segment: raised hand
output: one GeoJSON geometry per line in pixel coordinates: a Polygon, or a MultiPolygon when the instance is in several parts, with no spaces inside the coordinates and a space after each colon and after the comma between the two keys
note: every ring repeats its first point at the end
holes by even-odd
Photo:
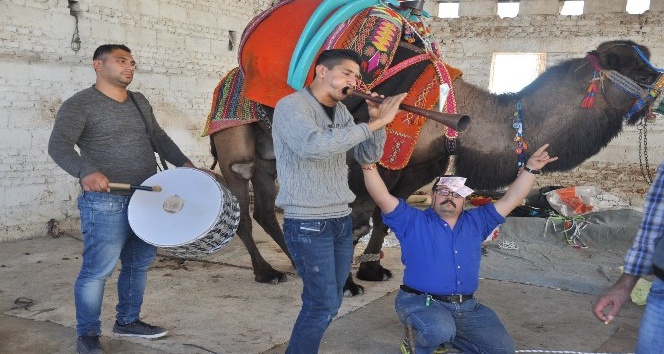
{"type": "Polygon", "coordinates": [[[526,163],[527,167],[534,170],[539,170],[551,162],[556,161],[559,157],[550,157],[546,150],[549,146],[548,142],[542,146],[536,151],[533,154],[526,163]]]}

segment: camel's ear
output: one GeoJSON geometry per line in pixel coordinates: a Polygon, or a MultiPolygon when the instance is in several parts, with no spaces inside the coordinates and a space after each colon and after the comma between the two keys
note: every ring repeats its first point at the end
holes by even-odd
{"type": "Polygon", "coordinates": [[[602,68],[610,70],[620,71],[624,66],[628,65],[631,59],[629,51],[633,52],[632,48],[625,46],[617,46],[605,51],[596,50],[596,54],[600,60],[602,68]]]}
{"type": "Polygon", "coordinates": [[[612,70],[616,70],[616,71],[621,68],[621,60],[620,56],[614,53],[608,53],[604,56],[604,60],[608,69],[612,70]]]}

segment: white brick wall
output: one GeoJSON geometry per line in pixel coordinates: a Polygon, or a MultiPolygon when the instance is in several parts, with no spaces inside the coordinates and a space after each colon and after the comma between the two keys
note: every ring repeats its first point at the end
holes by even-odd
{"type": "MultiPolygon", "coordinates": [[[[47,155],[46,146],[56,111],[63,100],[94,82],[91,58],[93,50],[101,43],[122,43],[129,46],[138,62],[137,74],[130,88],[144,93],[152,102],[158,119],[176,142],[197,165],[209,166],[208,139],[198,136],[208,113],[214,87],[220,78],[236,64],[236,50],[228,51],[228,31],[236,31],[238,40],[247,22],[259,11],[268,7],[272,0],[81,0],[79,21],[80,51],[74,52],[70,47],[75,22],[70,13],[67,0],[2,0],[0,4],[0,161],[0,240],[21,239],[46,235],[48,221],[55,218],[64,229],[78,227],[75,201],[79,188],[76,180],[58,168],[47,155]]],[[[495,51],[549,51],[549,64],[583,53],[602,41],[617,38],[629,38],[651,47],[655,63],[664,66],[664,28],[661,22],[662,10],[641,15],[610,13],[564,16],[545,14],[520,15],[513,19],[500,19],[492,13],[481,9],[493,8],[493,2],[485,0],[462,1],[461,10],[473,16],[452,20],[433,20],[432,27],[436,38],[442,42],[447,61],[462,69],[467,80],[487,87],[491,55],[495,51]]],[[[640,180],[635,142],[638,138],[635,128],[630,128],[598,155],[571,173],[554,175],[540,181],[545,184],[592,183],[622,194],[634,205],[641,205],[646,186],[640,180]]],[[[651,165],[656,165],[664,154],[663,126],[660,120],[649,136],[651,165]]],[[[530,8],[550,8],[549,0],[528,0],[539,4],[530,8]]]]}
{"type": "Polygon", "coordinates": [[[94,83],[94,72],[91,67],[91,56],[97,46],[104,43],[123,43],[130,47],[138,63],[137,75],[130,88],[140,91],[150,98],[158,118],[176,142],[195,163],[202,166],[211,164],[207,138],[198,137],[209,110],[213,90],[221,76],[236,64],[237,51],[228,51],[228,31],[240,33],[254,14],[270,5],[272,1],[256,0],[227,2],[196,0],[110,0],[80,1],[79,32],[82,48],[76,53],[70,47],[75,21],[71,15],[66,0],[12,0],[0,2],[0,83],[0,240],[20,239],[46,235],[48,221],[55,218],[62,228],[78,228],[75,200],[79,190],[77,181],[54,164],[47,154],[47,142],[57,110],[64,99],[94,83]]]}

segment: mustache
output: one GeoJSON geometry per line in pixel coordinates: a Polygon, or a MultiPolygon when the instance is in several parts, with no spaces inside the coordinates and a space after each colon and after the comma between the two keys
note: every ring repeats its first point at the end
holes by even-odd
{"type": "Polygon", "coordinates": [[[448,203],[454,206],[455,208],[456,206],[456,205],[453,201],[448,199],[448,200],[443,201],[445,202],[440,203],[440,205],[448,204],[448,203]]]}

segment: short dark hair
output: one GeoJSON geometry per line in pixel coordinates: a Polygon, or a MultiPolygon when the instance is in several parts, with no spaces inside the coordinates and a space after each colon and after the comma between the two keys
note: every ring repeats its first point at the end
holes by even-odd
{"type": "Polygon", "coordinates": [[[314,66],[323,65],[329,69],[331,69],[337,65],[343,60],[350,60],[361,66],[361,60],[360,55],[356,52],[352,50],[348,49],[332,49],[323,51],[318,57],[314,66]]]}
{"type": "Polygon", "coordinates": [[[126,45],[118,44],[105,44],[100,46],[95,50],[95,51],[93,55],[93,60],[101,59],[105,56],[113,51],[113,50],[120,49],[129,53],[131,53],[131,51],[126,45]]]}

